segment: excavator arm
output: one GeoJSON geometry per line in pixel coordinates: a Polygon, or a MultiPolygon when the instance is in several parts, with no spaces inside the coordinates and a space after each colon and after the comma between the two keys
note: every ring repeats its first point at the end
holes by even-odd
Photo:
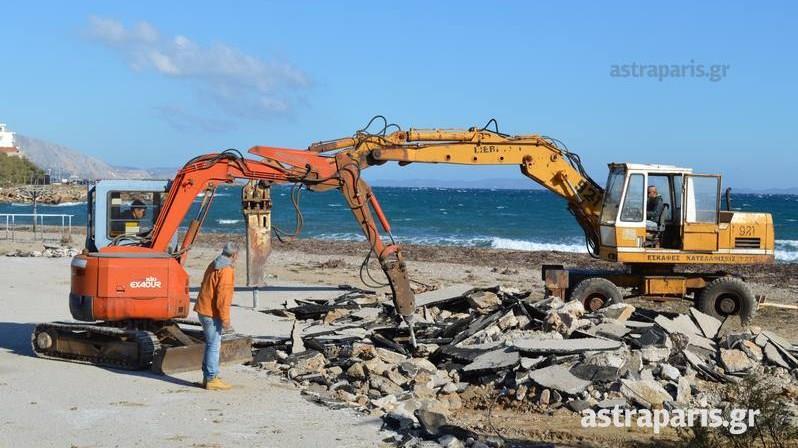
{"type": "Polygon", "coordinates": [[[389,125],[378,133],[369,133],[363,128],[350,137],[316,143],[307,148],[309,153],[324,153],[337,152],[337,158],[349,158],[362,168],[394,161],[402,165],[413,163],[437,163],[471,165],[517,165],[524,175],[566,200],[570,210],[584,231],[592,252],[597,255],[600,235],[599,227],[601,207],[604,193],[602,188],[586,174],[578,156],[556,140],[537,135],[511,136],[486,127],[465,129],[420,129],[398,130],[389,134],[385,132],[389,125]]]}
{"type": "Polygon", "coordinates": [[[415,298],[409,284],[405,263],[399,246],[392,242],[386,244],[378,230],[374,215],[376,215],[384,230],[390,234],[390,226],[369,186],[360,176],[360,167],[343,158],[324,156],[307,152],[278,148],[268,148],[268,158],[262,154],[263,147],[253,147],[249,153],[264,156],[262,160],[246,159],[237,152],[229,151],[201,156],[190,161],[178,173],[170,185],[169,191],[148,240],[148,246],[159,251],[169,251],[169,244],[195,199],[200,193],[205,192],[198,216],[191,221],[181,244],[173,253],[182,264],[199,230],[212,200],[215,188],[222,183],[230,183],[237,179],[260,180],[269,184],[278,183],[300,183],[315,191],[323,191],[336,188],[341,191],[370,245],[371,251],[378,259],[390,286],[397,312],[407,320],[415,310],[415,298]]]}

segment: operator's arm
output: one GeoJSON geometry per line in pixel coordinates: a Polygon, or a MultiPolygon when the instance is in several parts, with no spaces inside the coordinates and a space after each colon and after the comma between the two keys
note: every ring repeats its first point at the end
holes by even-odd
{"type": "Polygon", "coordinates": [[[232,301],[234,290],[234,269],[230,267],[220,269],[218,282],[216,286],[216,295],[218,312],[224,328],[226,329],[231,327],[230,316],[230,308],[232,301]]]}

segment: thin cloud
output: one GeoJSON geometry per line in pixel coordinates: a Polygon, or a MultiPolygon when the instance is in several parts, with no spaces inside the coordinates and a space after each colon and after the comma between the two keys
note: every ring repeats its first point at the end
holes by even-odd
{"type": "Polygon", "coordinates": [[[216,133],[225,131],[234,128],[234,123],[229,121],[206,117],[190,112],[179,106],[159,106],[155,108],[158,115],[174,128],[183,131],[191,131],[197,129],[210,133],[216,133]]]}
{"type": "MultiPolygon", "coordinates": [[[[152,71],[169,78],[185,80],[192,83],[197,90],[201,99],[208,99],[225,113],[244,118],[256,118],[289,113],[295,105],[302,102],[301,95],[310,85],[309,77],[300,69],[289,63],[265,59],[245,53],[236,48],[219,43],[203,46],[183,35],[165,36],[150,23],[142,22],[130,27],[114,19],[93,16],[89,18],[87,34],[91,39],[104,45],[121,55],[134,71],[152,71]]],[[[170,110],[183,110],[177,106],[164,106],[158,109],[162,114],[170,110]]],[[[192,122],[200,117],[192,116],[192,122]]]]}

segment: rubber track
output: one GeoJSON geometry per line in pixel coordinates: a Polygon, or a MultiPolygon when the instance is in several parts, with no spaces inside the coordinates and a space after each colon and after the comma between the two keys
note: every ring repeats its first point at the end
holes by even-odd
{"type": "Polygon", "coordinates": [[[60,360],[84,364],[108,367],[127,370],[137,370],[149,368],[153,358],[160,348],[160,342],[154,333],[146,331],[134,331],[108,326],[101,326],[90,324],[53,322],[38,324],[31,335],[31,343],[33,351],[38,357],[55,360],[60,360]],[[55,352],[43,353],[36,347],[36,334],[49,329],[55,330],[56,335],[66,331],[81,331],[121,339],[126,336],[136,341],[139,347],[139,359],[123,360],[55,352]]]}

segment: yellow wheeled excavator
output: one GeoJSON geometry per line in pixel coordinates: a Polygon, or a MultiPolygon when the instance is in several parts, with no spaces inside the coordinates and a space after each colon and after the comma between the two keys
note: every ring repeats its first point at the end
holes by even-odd
{"type": "Polygon", "coordinates": [[[558,140],[538,135],[511,135],[500,133],[494,119],[486,127],[465,129],[402,129],[387,122],[380,132],[357,131],[353,136],[312,144],[307,150],[316,153],[335,153],[337,158],[350,157],[361,169],[394,161],[402,165],[413,163],[436,163],[470,165],[518,165],[523,174],[565,200],[568,208],[584,231],[588,252],[594,257],[623,264],[620,269],[587,272],[556,265],[543,265],[543,273],[547,294],[581,301],[589,311],[624,299],[620,288],[629,288],[633,295],[658,299],[693,298],[701,311],[722,318],[736,314],[745,323],[750,322],[757,310],[757,300],[742,278],[722,271],[708,272],[709,265],[769,264],[774,262],[774,228],[771,214],[734,211],[721,208],[721,175],[695,174],[691,169],[659,164],[612,163],[604,189],[587,174],[578,155],[570,151],[558,140]],[[656,199],[659,213],[654,217],[649,210],[656,199]]]}

